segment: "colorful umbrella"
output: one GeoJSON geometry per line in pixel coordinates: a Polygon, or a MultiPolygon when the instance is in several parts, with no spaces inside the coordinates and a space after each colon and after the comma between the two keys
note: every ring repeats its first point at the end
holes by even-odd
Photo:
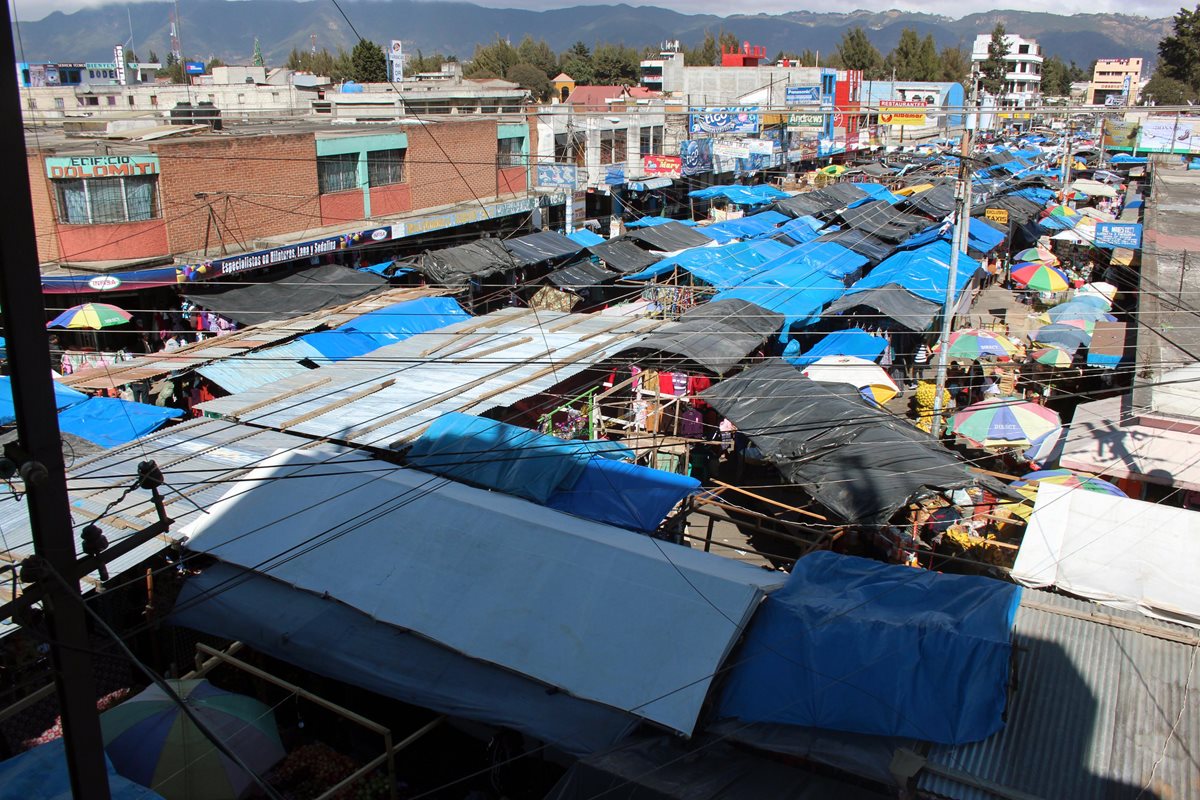
{"type": "Polygon", "coordinates": [[[55,327],[73,329],[100,329],[124,324],[130,321],[132,315],[115,306],[101,303],[87,303],[67,309],[47,324],[47,327],[55,327]]]}
{"type": "Polygon", "coordinates": [[[1121,497],[1127,497],[1126,493],[1112,483],[1085,473],[1076,473],[1066,469],[1052,469],[1032,472],[1011,483],[1010,487],[1017,490],[1031,499],[1036,499],[1037,487],[1042,483],[1053,483],[1058,485],[1121,497]]]}
{"type": "Polygon", "coordinates": [[[1030,359],[1041,364],[1059,368],[1064,368],[1068,367],[1072,364],[1073,358],[1072,354],[1061,348],[1056,346],[1052,346],[1033,351],[1029,355],[1030,359]]]}
{"type": "Polygon", "coordinates": [[[1032,290],[1044,292],[1053,292],[1064,291],[1071,287],[1068,277],[1061,271],[1044,263],[1032,262],[1015,267],[1011,274],[1012,279],[1032,290]]]}
{"type": "Polygon", "coordinates": [[[885,404],[899,394],[899,388],[884,369],[873,362],[862,358],[850,356],[825,356],[814,362],[804,369],[801,373],[818,382],[849,384],[862,391],[864,395],[881,405],[885,404]]]}
{"type": "Polygon", "coordinates": [[[1030,338],[1035,342],[1045,345],[1056,345],[1068,350],[1074,350],[1089,344],[1092,336],[1091,332],[1087,329],[1060,323],[1055,323],[1042,327],[1030,334],[1030,338]]]}
{"type": "Polygon", "coordinates": [[[951,333],[947,350],[947,357],[951,359],[959,359],[976,360],[984,356],[1011,356],[1016,350],[1017,345],[1008,337],[998,333],[983,330],[967,328],[951,333]]]}
{"type": "MultiPolygon", "coordinates": [[[[249,788],[252,778],[219,751],[158,685],[154,685],[100,716],[105,750],[119,774],[155,791],[168,800],[214,800],[239,797],[249,788]]],[[[175,680],[168,683],[199,718],[250,769],[261,775],[285,756],[271,709],[255,699],[221,690],[205,680],[175,680]]]]}
{"type": "Polygon", "coordinates": [[[954,415],[950,431],[982,448],[1027,445],[1061,427],[1060,416],[1051,409],[1013,397],[989,398],[965,408],[954,415]]]}
{"type": "Polygon", "coordinates": [[[835,165],[831,164],[824,167],[819,170],[823,174],[834,177],[839,176],[847,171],[847,167],[840,165],[835,165]]]}
{"type": "Polygon", "coordinates": [[[1045,248],[1037,247],[1032,247],[1023,250],[1014,255],[1014,261],[1021,262],[1040,262],[1055,266],[1059,265],[1059,259],[1051,252],[1045,248]]]}
{"type": "MultiPolygon", "coordinates": [[[[1078,328],[1088,334],[1089,338],[1094,334],[1095,319],[1059,319],[1054,324],[1078,328]]],[[[1116,318],[1112,318],[1107,321],[1114,321],[1116,318]]],[[[1111,315],[1105,315],[1105,317],[1111,317],[1111,315]]]]}
{"type": "Polygon", "coordinates": [[[1068,218],[1079,216],[1078,212],[1071,208],[1065,205],[1058,205],[1050,210],[1050,216],[1054,216],[1068,218]]]}

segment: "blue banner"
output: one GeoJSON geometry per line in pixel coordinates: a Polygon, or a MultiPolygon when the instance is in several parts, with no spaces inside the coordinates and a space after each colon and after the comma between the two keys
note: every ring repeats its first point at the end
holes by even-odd
{"type": "Polygon", "coordinates": [[[713,171],[712,139],[701,139],[699,140],[687,140],[680,143],[680,153],[682,160],[682,175],[693,175],[713,171]]]}
{"type": "Polygon", "coordinates": [[[536,185],[540,187],[557,187],[573,189],[577,186],[577,166],[573,164],[539,164],[536,168],[536,185]]]}
{"type": "Polygon", "coordinates": [[[730,133],[757,134],[760,129],[760,119],[757,107],[752,108],[706,108],[690,115],[690,133],[730,133]]]}
{"type": "Polygon", "coordinates": [[[785,104],[790,105],[819,104],[821,100],[821,86],[787,86],[785,90],[785,104]]]}
{"type": "Polygon", "coordinates": [[[205,64],[201,61],[184,61],[184,72],[188,75],[201,75],[205,74],[205,64]]]}
{"type": "Polygon", "coordinates": [[[1097,246],[1109,248],[1124,248],[1137,250],[1142,248],[1142,225],[1130,223],[1101,223],[1095,225],[1095,242],[1097,246]]]}

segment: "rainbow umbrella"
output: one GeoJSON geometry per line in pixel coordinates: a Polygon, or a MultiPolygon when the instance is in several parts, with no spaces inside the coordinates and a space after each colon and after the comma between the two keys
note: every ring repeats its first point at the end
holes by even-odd
{"type": "Polygon", "coordinates": [[[860,390],[863,395],[881,405],[885,404],[899,394],[899,388],[883,368],[869,360],[851,356],[824,356],[803,369],[802,373],[811,379],[819,382],[848,384],[860,390]]]}
{"type": "Polygon", "coordinates": [[[1043,292],[1055,292],[1064,291],[1070,287],[1070,281],[1062,271],[1043,263],[1033,262],[1032,263],[1022,264],[1012,270],[1011,276],[1013,280],[1030,289],[1043,292]]]}
{"type": "Polygon", "coordinates": [[[116,306],[100,303],[87,303],[67,309],[48,323],[46,327],[55,327],[71,329],[100,329],[124,324],[130,321],[132,315],[116,306]]]}
{"type": "Polygon", "coordinates": [[[1016,344],[1008,337],[998,333],[977,329],[967,328],[952,333],[947,347],[947,358],[975,360],[985,356],[1011,356],[1016,350],[1016,344]]]}
{"type": "Polygon", "coordinates": [[[1023,250],[1014,255],[1014,261],[1021,262],[1040,262],[1055,266],[1059,265],[1059,259],[1051,252],[1045,248],[1037,247],[1032,247],[1023,250]]]}
{"type": "Polygon", "coordinates": [[[989,398],[965,408],[954,415],[950,428],[952,432],[981,448],[1027,445],[1061,427],[1061,420],[1058,414],[1052,410],[1036,404],[1013,397],[989,398]]]}
{"type": "Polygon", "coordinates": [[[1127,497],[1126,493],[1112,483],[1085,473],[1076,473],[1066,469],[1053,469],[1030,472],[1009,485],[1031,500],[1036,499],[1038,486],[1043,483],[1050,483],[1120,497],[1127,497]]]}
{"type": "Polygon", "coordinates": [[[829,176],[836,177],[841,175],[846,172],[848,168],[842,165],[835,165],[831,164],[821,168],[819,172],[829,176]]]}
{"type": "Polygon", "coordinates": [[[1053,324],[1078,328],[1086,333],[1090,336],[1094,334],[1095,320],[1087,319],[1061,319],[1053,324]]]}
{"type": "MultiPolygon", "coordinates": [[[[152,686],[100,716],[105,750],[119,774],[158,793],[167,800],[212,800],[240,797],[250,786],[253,778],[220,752],[157,684],[152,686]]],[[[285,756],[271,708],[253,698],[221,690],[205,680],[174,680],[167,682],[199,718],[250,769],[261,775],[285,756]]]]}
{"type": "Polygon", "coordinates": [[[1058,205],[1050,210],[1050,216],[1055,216],[1067,218],[1079,216],[1078,212],[1066,205],[1058,205]]]}
{"type": "Polygon", "coordinates": [[[1059,368],[1065,368],[1071,366],[1073,359],[1072,354],[1061,348],[1056,346],[1052,346],[1033,351],[1029,355],[1030,359],[1041,364],[1059,368]]]}

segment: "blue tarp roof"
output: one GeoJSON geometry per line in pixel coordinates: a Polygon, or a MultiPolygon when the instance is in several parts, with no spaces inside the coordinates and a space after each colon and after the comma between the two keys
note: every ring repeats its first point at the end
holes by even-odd
{"type": "Polygon", "coordinates": [[[573,515],[645,533],[654,532],[679,502],[700,489],[701,483],[694,478],[612,459],[592,457],[577,482],[568,488],[560,489],[547,500],[545,506],[573,515]]]}
{"type": "Polygon", "coordinates": [[[868,197],[855,202],[851,206],[856,205],[861,202],[867,202],[870,200],[882,200],[892,205],[897,204],[902,198],[894,194],[881,184],[864,182],[862,183],[854,183],[853,185],[867,193],[868,197]]]}
{"type": "Polygon", "coordinates": [[[692,220],[680,220],[658,216],[645,216],[638,219],[628,221],[624,224],[626,228],[634,228],[651,227],[674,222],[693,227],[699,224],[692,220]]]}
{"type": "Polygon", "coordinates": [[[589,230],[582,229],[566,234],[567,237],[584,247],[590,247],[594,245],[600,244],[606,241],[603,237],[589,230]]]}
{"type": "Polygon", "coordinates": [[[311,347],[330,360],[337,361],[367,354],[380,347],[401,341],[419,333],[438,329],[470,318],[453,297],[429,297],[394,304],[358,317],[333,330],[307,334],[300,337],[300,341],[311,347]]]}
{"type": "Polygon", "coordinates": [[[750,722],[768,722],[955,744],[978,741],[1002,729],[1009,680],[1012,623],[1020,597],[1019,587],[982,577],[936,573],[821,551],[800,559],[783,589],[769,596],[751,623],[743,648],[736,654],[718,706],[718,716],[750,722]]]}
{"type": "Polygon", "coordinates": [[[887,346],[887,342],[884,338],[872,335],[860,329],[853,328],[846,330],[833,332],[822,338],[807,353],[787,360],[802,368],[826,356],[855,356],[873,361],[877,360],[887,346]]]}
{"type": "MultiPolygon", "coordinates": [[[[900,251],[885,259],[865,277],[854,284],[846,294],[852,294],[897,283],[917,296],[936,303],[944,303],[949,276],[950,244],[940,239],[917,249],[900,251]]],[[[961,254],[958,263],[955,294],[956,298],[964,290],[980,266],[979,262],[961,254]]]]}
{"type": "Polygon", "coordinates": [[[707,199],[722,197],[735,204],[744,205],[759,205],[772,202],[780,198],[790,196],[786,193],[767,184],[748,186],[732,185],[714,186],[691,191],[689,195],[696,198],[707,199]]]}
{"type": "Polygon", "coordinates": [[[817,321],[823,308],[846,293],[842,280],[831,276],[824,268],[802,260],[788,262],[757,273],[745,285],[721,292],[713,297],[712,302],[730,299],[738,299],[755,304],[765,309],[784,315],[782,340],[786,341],[789,328],[794,324],[807,325],[817,321]]]}
{"type": "MultiPolygon", "coordinates": [[[[352,454],[340,458],[320,450],[279,454],[246,476],[190,528],[189,548],[333,601],[452,651],[539,682],[571,696],[639,716],[686,735],[693,733],[711,682],[765,592],[780,585],[784,576],[690,548],[672,546],[669,559],[655,539],[559,512],[506,494],[468,487],[412,468],[395,468],[352,454]]],[[[466,716],[511,717],[545,729],[539,736],[545,738],[562,724],[554,719],[531,721],[522,696],[487,697],[485,709],[466,710],[466,716]]],[[[365,673],[376,665],[340,645],[326,656],[365,673]]],[[[428,664],[389,663],[388,672],[428,674],[428,664]]],[[[197,615],[216,614],[207,601],[197,607],[197,615]]],[[[442,683],[442,690],[453,695],[448,702],[462,694],[442,683]]],[[[246,643],[274,638],[261,632],[246,643]]]]}
{"type": "Polygon", "coordinates": [[[1023,197],[1041,205],[1043,205],[1055,197],[1055,191],[1046,188],[1029,186],[1019,189],[1010,193],[1015,196],[1023,197]]]}
{"type": "MultiPolygon", "coordinates": [[[[0,800],[72,800],[72,792],[63,739],[59,738],[0,762],[0,800]]],[[[119,775],[106,755],[105,760],[110,798],[114,800],[162,800],[161,795],[119,775]]]]}
{"type": "Polygon", "coordinates": [[[170,419],[182,417],[185,413],[180,409],[145,404],[108,397],[91,397],[85,401],[62,410],[58,416],[60,430],[78,436],[104,448],[115,447],[132,441],[156,430],[170,419]]]}
{"type": "Polygon", "coordinates": [[[984,220],[972,217],[969,221],[968,228],[968,248],[984,254],[991,253],[1006,237],[1005,233],[987,224],[984,220]]]}
{"type": "Polygon", "coordinates": [[[669,273],[677,267],[710,284],[719,288],[737,285],[769,261],[785,253],[791,248],[787,245],[773,240],[755,240],[755,241],[732,243],[724,246],[691,248],[661,261],[639,272],[626,276],[625,280],[646,280],[669,273]]]}
{"type": "MultiPolygon", "coordinates": [[[[10,424],[16,421],[15,408],[12,395],[12,386],[10,376],[0,376],[0,425],[10,424]]],[[[77,391],[55,381],[53,387],[56,407],[61,410],[75,404],[82,402],[88,398],[87,394],[77,391]]]]}
{"type": "Polygon", "coordinates": [[[748,240],[778,233],[778,225],[791,220],[787,216],[772,210],[768,210],[753,215],[700,227],[700,229],[719,242],[725,243],[734,239],[748,240]]]}
{"type": "MultiPolygon", "coordinates": [[[[368,272],[385,277],[390,277],[386,272],[395,264],[394,260],[388,260],[365,266],[357,267],[358,271],[368,272]]],[[[390,276],[405,274],[413,271],[413,269],[401,267],[391,271],[390,276]]]]}
{"type": "Polygon", "coordinates": [[[780,226],[778,230],[792,240],[799,244],[812,241],[821,235],[818,229],[814,229],[808,220],[814,220],[810,217],[801,217],[792,220],[780,226]]]}
{"type": "Polygon", "coordinates": [[[1148,158],[1144,157],[1135,157],[1128,154],[1121,153],[1112,156],[1110,159],[1110,163],[1119,164],[1144,164],[1148,163],[1148,158]]]}

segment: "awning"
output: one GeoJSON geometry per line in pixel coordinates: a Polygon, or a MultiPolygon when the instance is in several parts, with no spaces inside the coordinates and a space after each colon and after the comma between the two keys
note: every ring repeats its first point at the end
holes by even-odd
{"type": "Polygon", "coordinates": [[[675,221],[671,221],[660,225],[632,230],[627,234],[630,238],[642,241],[652,248],[665,252],[673,252],[679,250],[711,244],[713,239],[694,229],[675,221]]]}
{"type": "Polygon", "coordinates": [[[102,293],[112,291],[130,291],[153,287],[174,285],[179,282],[180,273],[175,266],[169,266],[137,270],[99,273],[78,271],[68,275],[41,275],[42,293],[71,293],[75,294],[102,293]]]}
{"type": "MultiPolygon", "coordinates": [[[[311,312],[352,301],[387,286],[387,280],[375,275],[335,265],[322,265],[298,270],[267,283],[235,284],[222,287],[218,290],[184,295],[189,301],[202,308],[243,325],[250,325],[270,320],[290,319],[311,312]]],[[[191,284],[198,289],[204,284],[191,284]]]]}
{"type": "MultiPolygon", "coordinates": [[[[16,421],[15,407],[12,390],[12,382],[10,376],[0,376],[0,425],[10,424],[16,421]]],[[[82,402],[88,399],[88,395],[54,381],[53,390],[56,408],[61,410],[82,402]]]]}
{"type": "Polygon", "coordinates": [[[584,247],[565,235],[554,231],[542,231],[511,239],[503,240],[504,246],[518,258],[529,264],[563,258],[577,254],[584,247]]]}
{"type": "Polygon", "coordinates": [[[843,314],[861,309],[869,309],[875,312],[877,316],[889,319],[912,331],[927,331],[943,309],[942,304],[933,302],[918,296],[899,284],[891,283],[879,287],[844,295],[830,304],[827,310],[829,314],[843,314]]]}
{"type": "Polygon", "coordinates": [[[862,329],[851,329],[830,333],[817,342],[803,355],[789,359],[793,364],[804,367],[826,356],[852,356],[877,361],[887,346],[887,340],[883,337],[871,335],[862,329]]]}
{"type": "Polygon", "coordinates": [[[468,244],[434,251],[425,251],[416,263],[416,269],[430,278],[432,282],[447,285],[465,284],[470,278],[485,278],[500,272],[527,266],[526,262],[515,256],[497,239],[484,238],[468,244]]]}
{"type": "Polygon", "coordinates": [[[847,229],[840,231],[825,233],[816,241],[821,242],[832,242],[854,251],[877,263],[889,257],[896,249],[896,245],[884,241],[861,230],[847,229]]]}
{"type": "Polygon", "coordinates": [[[662,258],[661,253],[650,252],[627,239],[617,239],[594,245],[588,246],[588,250],[602,261],[606,266],[618,271],[626,273],[636,272],[658,262],[662,258]]]}
{"type": "Polygon", "coordinates": [[[620,277],[621,273],[607,270],[596,264],[586,261],[565,267],[550,273],[547,277],[549,281],[560,287],[578,288],[592,286],[612,281],[620,277]]]}
{"type": "Polygon", "coordinates": [[[670,187],[673,183],[672,179],[661,177],[653,177],[634,180],[627,180],[626,185],[627,189],[633,191],[648,191],[670,187]]]}
{"type": "Polygon", "coordinates": [[[839,215],[842,221],[850,227],[886,241],[896,243],[902,242],[918,231],[930,226],[929,220],[923,217],[900,212],[884,201],[873,201],[842,211],[839,215]]]}

